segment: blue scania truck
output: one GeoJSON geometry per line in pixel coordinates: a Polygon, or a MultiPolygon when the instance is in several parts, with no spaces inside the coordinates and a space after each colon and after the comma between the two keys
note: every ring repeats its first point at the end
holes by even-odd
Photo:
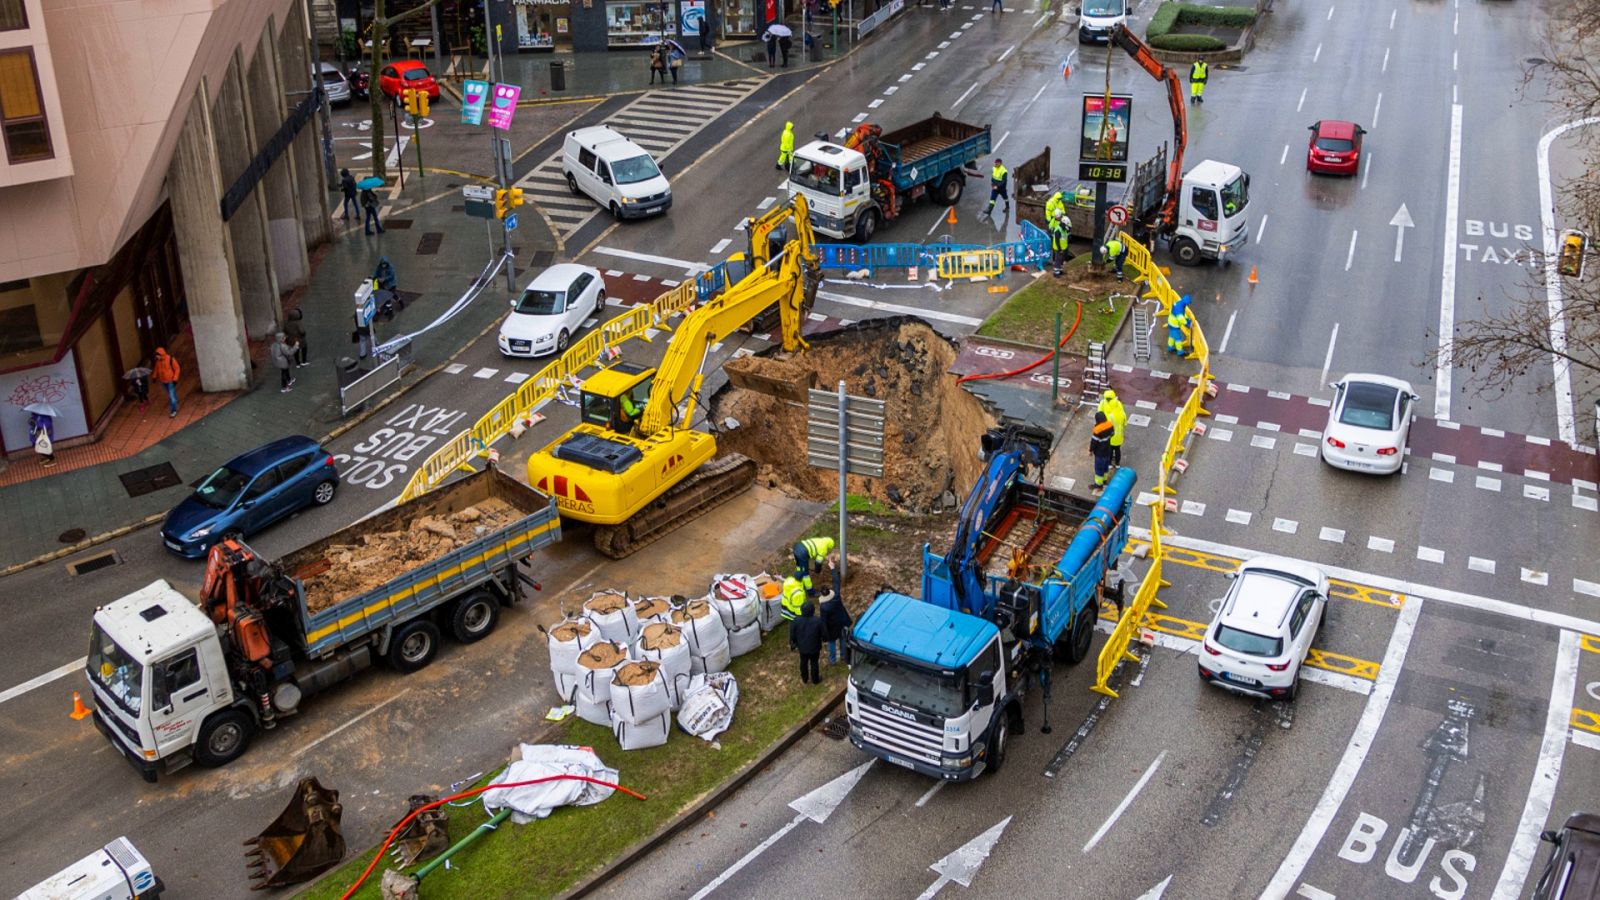
{"type": "Polygon", "coordinates": [[[1126,542],[1136,476],[1130,468],[1117,469],[1097,501],[1042,486],[1037,480],[1050,451],[1051,434],[1029,426],[1009,425],[984,434],[982,452],[986,467],[963,505],[951,549],[941,557],[925,545],[921,600],[888,590],[879,594],[853,627],[849,641],[851,661],[846,703],[851,742],[869,754],[938,779],[965,780],[1002,768],[1009,734],[1022,731],[1025,694],[1036,681],[1048,701],[1051,665],[1056,657],[1075,664],[1089,655],[1101,598],[1126,542]]]}

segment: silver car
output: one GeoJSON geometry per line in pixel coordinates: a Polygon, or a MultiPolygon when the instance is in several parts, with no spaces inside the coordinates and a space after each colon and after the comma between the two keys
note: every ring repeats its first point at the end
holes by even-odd
{"type": "Polygon", "coordinates": [[[351,88],[345,75],[334,65],[323,61],[320,65],[320,80],[331,104],[345,104],[351,102],[351,88]]]}

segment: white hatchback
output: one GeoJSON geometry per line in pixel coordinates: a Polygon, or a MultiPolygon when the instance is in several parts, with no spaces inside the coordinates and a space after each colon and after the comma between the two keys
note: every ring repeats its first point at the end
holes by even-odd
{"type": "Polygon", "coordinates": [[[499,329],[498,345],[503,356],[532,357],[564,352],[570,343],[572,336],[581,330],[590,318],[603,318],[606,297],[604,281],[599,271],[592,267],[567,263],[549,267],[532,280],[516,300],[511,301],[512,311],[499,329]]]}
{"type": "Polygon", "coordinates": [[[1228,575],[1233,581],[1204,636],[1199,657],[1199,677],[1210,683],[1236,692],[1258,697],[1291,700],[1297,695],[1302,665],[1324,620],[1329,581],[1326,574],[1313,565],[1284,557],[1262,556],[1242,563],[1237,573],[1228,575]]]}
{"type": "Polygon", "coordinates": [[[1391,475],[1402,468],[1412,419],[1413,404],[1419,399],[1407,381],[1376,374],[1353,373],[1329,386],[1335,391],[1321,445],[1321,457],[1327,464],[1341,469],[1391,475]]]}

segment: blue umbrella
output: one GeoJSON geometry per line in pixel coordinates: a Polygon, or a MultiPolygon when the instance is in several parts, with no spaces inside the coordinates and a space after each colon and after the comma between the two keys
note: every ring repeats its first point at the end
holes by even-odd
{"type": "Polygon", "coordinates": [[[366,190],[381,187],[385,185],[385,179],[375,176],[369,176],[359,180],[356,185],[358,189],[366,190]]]}

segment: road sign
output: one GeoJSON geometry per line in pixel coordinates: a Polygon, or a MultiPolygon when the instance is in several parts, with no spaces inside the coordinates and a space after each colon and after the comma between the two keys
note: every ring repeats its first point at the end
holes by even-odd
{"type": "Polygon", "coordinates": [[[516,230],[518,223],[518,217],[516,213],[510,213],[505,218],[505,228],[507,231],[516,230]]]}
{"type": "Polygon", "coordinates": [[[1126,206],[1116,205],[1111,207],[1107,212],[1108,219],[1113,225],[1122,226],[1128,221],[1129,212],[1126,206]]]}
{"type": "Polygon", "coordinates": [[[376,304],[373,296],[374,288],[372,279],[363,279],[354,296],[355,315],[359,325],[365,326],[370,324],[375,316],[376,304]]]}
{"type": "Polygon", "coordinates": [[[463,197],[468,200],[475,200],[492,201],[494,194],[494,188],[489,186],[479,185],[464,185],[462,189],[463,197]]]}
{"type": "Polygon", "coordinates": [[[488,219],[496,219],[494,203],[491,199],[487,200],[467,199],[464,203],[464,210],[469,217],[488,219]]]}
{"type": "Polygon", "coordinates": [[[839,571],[841,579],[846,578],[847,552],[847,473],[871,477],[883,477],[885,401],[849,395],[845,392],[845,382],[840,380],[836,392],[809,389],[807,451],[809,465],[837,469],[839,524],[838,546],[840,562],[839,571]]]}

